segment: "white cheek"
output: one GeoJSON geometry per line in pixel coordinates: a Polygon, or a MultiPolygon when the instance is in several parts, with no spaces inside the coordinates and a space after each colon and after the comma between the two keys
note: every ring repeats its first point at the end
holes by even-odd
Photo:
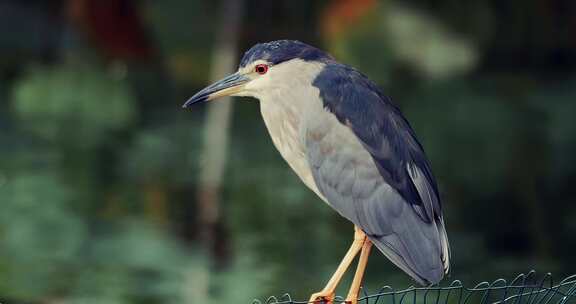
{"type": "Polygon", "coordinates": [[[258,76],[258,77],[252,80],[246,84],[245,88],[243,93],[246,94],[242,96],[250,96],[254,97],[259,98],[261,94],[264,90],[268,90],[272,87],[272,83],[271,76],[270,78],[268,73],[267,75],[258,76]]]}
{"type": "Polygon", "coordinates": [[[249,96],[257,98],[261,100],[272,99],[272,97],[280,95],[288,95],[294,92],[296,88],[310,87],[313,81],[325,65],[322,63],[314,63],[306,62],[296,59],[289,62],[281,64],[271,67],[267,73],[263,75],[259,75],[249,82],[246,85],[240,96],[249,96]]]}

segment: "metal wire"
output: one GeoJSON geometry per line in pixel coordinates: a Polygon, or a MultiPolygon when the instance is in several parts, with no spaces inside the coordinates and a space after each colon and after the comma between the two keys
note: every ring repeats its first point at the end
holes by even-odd
{"type": "MultiPolygon", "coordinates": [[[[576,304],[576,275],[570,275],[555,285],[552,275],[548,273],[539,280],[536,278],[535,271],[531,271],[527,274],[520,274],[509,283],[504,279],[498,279],[491,283],[483,282],[471,288],[464,287],[460,280],[456,280],[447,286],[413,287],[401,290],[395,290],[389,286],[382,287],[377,293],[369,294],[365,290],[361,290],[361,296],[358,301],[359,304],[576,304]]],[[[278,298],[273,296],[268,298],[264,304],[305,304],[310,302],[293,300],[288,293],[278,298]]],[[[346,303],[342,297],[336,297],[334,303],[346,303]]],[[[263,304],[258,300],[254,300],[252,304],[263,304]]]]}

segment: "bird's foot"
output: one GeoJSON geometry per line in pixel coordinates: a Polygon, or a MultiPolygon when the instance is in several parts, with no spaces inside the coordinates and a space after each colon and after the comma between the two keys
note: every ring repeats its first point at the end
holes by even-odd
{"type": "Polygon", "coordinates": [[[335,292],[326,292],[323,291],[312,294],[308,302],[308,303],[321,304],[326,303],[330,304],[334,303],[335,296],[335,292]]]}
{"type": "Polygon", "coordinates": [[[357,304],[358,302],[358,297],[349,297],[345,299],[344,303],[349,304],[357,304]]]}

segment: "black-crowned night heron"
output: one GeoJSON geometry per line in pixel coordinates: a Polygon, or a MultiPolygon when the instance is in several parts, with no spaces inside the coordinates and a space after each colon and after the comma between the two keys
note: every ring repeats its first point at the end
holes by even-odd
{"type": "Polygon", "coordinates": [[[244,54],[237,72],[205,88],[189,99],[183,107],[224,96],[250,96],[259,99],[263,118],[275,146],[286,161],[305,184],[330,206],[355,225],[354,241],[337,269],[323,290],[311,296],[310,301],[333,300],[336,287],[355,256],[360,252],[358,266],[346,300],[355,304],[372,243],[394,263],[419,283],[425,285],[438,283],[448,271],[450,253],[437,186],[428,161],[421,146],[408,122],[400,112],[372,81],[352,67],[339,63],[327,53],[298,41],[283,40],[255,45],[244,54]]]}

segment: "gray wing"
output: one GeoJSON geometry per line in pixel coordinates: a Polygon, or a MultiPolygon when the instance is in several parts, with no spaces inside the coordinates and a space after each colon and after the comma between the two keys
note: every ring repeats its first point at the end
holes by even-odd
{"type": "Polygon", "coordinates": [[[340,65],[329,66],[319,75],[314,84],[319,88],[325,110],[322,115],[307,120],[304,137],[307,158],[317,187],[330,205],[342,215],[363,229],[377,247],[395,264],[422,284],[437,283],[449,269],[449,249],[436,185],[427,160],[409,125],[396,108],[388,102],[368,79],[351,68],[340,65]]]}

